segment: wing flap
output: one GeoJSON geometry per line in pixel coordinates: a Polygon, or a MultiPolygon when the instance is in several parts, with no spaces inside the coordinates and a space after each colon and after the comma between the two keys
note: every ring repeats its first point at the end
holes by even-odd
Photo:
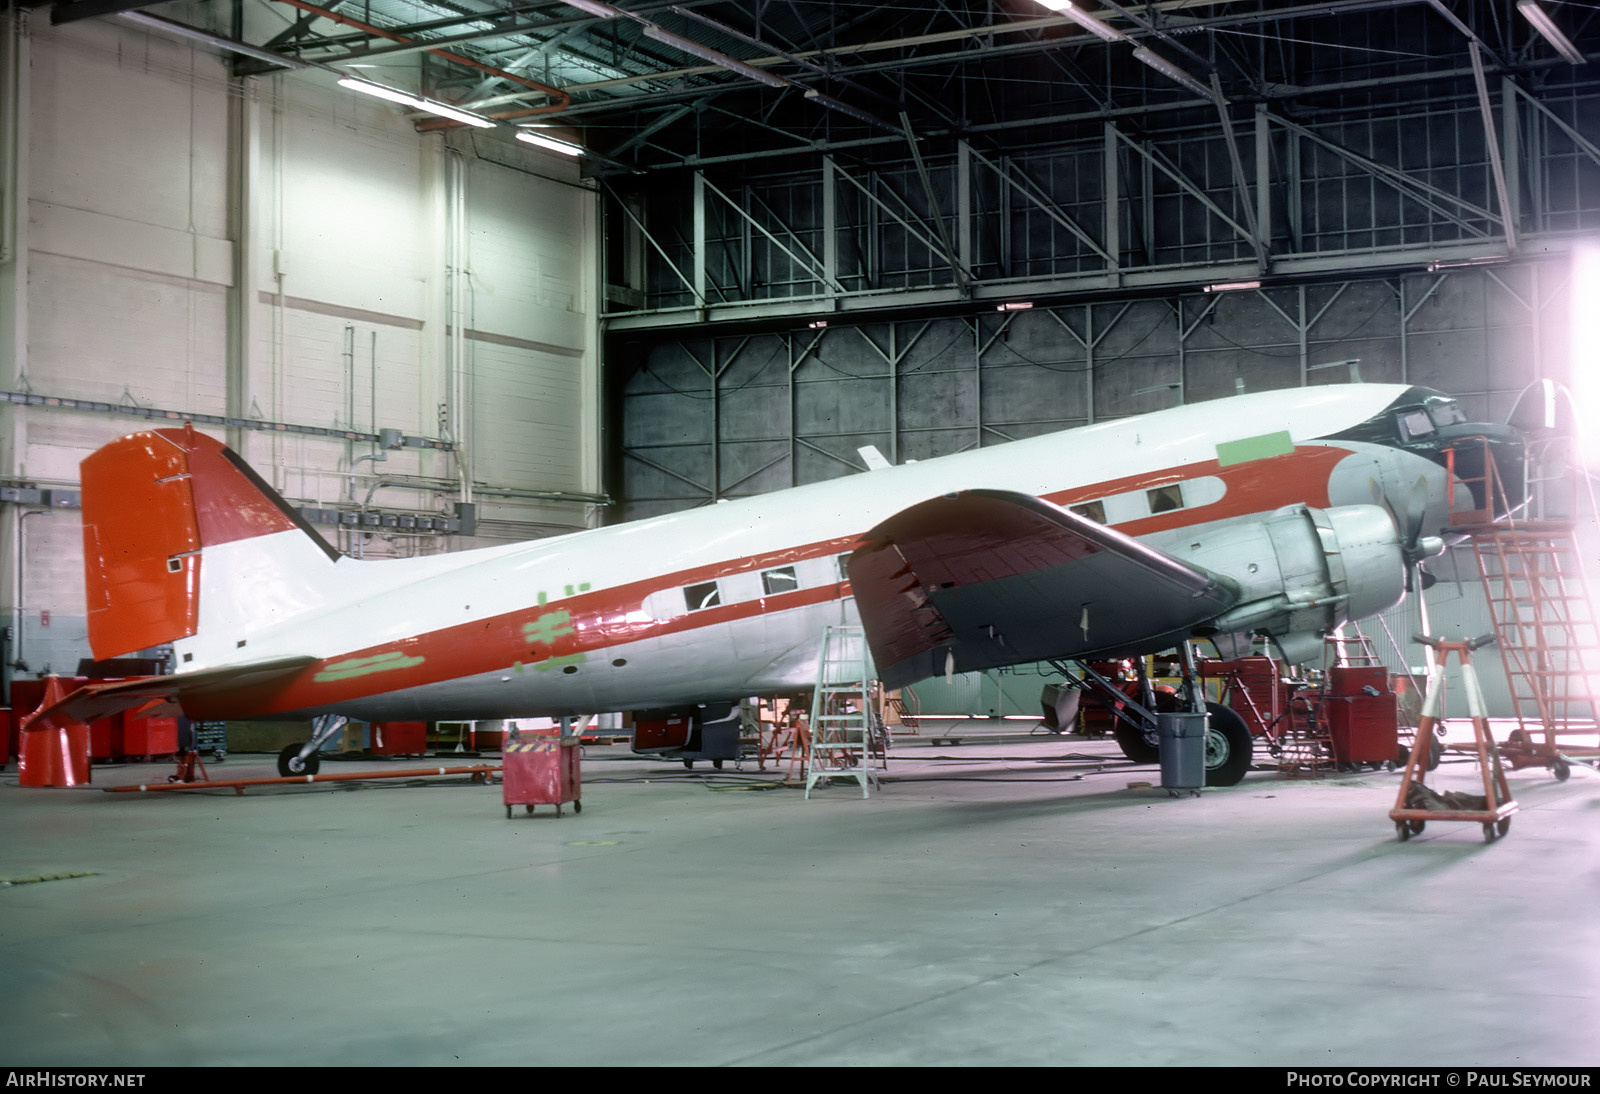
{"type": "Polygon", "coordinates": [[[1234,605],[1240,595],[1232,581],[1144,545],[1123,534],[1026,494],[974,490],[939,497],[906,509],[873,528],[847,562],[852,588],[882,681],[894,688],[943,672],[952,658],[955,671],[972,671],[1033,661],[1160,649],[1188,636],[1193,627],[1234,605]]]}

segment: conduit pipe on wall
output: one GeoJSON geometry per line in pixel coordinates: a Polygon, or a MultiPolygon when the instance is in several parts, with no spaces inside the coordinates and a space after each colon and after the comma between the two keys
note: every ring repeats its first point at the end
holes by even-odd
{"type": "MultiPolygon", "coordinates": [[[[558,112],[570,105],[570,96],[564,91],[486,64],[475,59],[446,49],[437,48],[426,51],[448,60],[518,84],[551,97],[553,101],[546,106],[522,110],[502,115],[488,115],[496,118],[529,116],[558,112]]],[[[302,0],[277,0],[279,2],[366,33],[375,35],[406,45],[417,44],[418,40],[347,16],[302,0]]],[[[441,120],[420,125],[419,129],[432,129],[448,127],[459,124],[441,120]]]]}
{"type": "Polygon", "coordinates": [[[9,0],[3,11],[4,26],[0,28],[0,264],[12,261],[15,256],[15,230],[19,207],[17,192],[21,185],[20,148],[22,85],[22,56],[23,16],[14,0],[9,0]]]}
{"type": "Polygon", "coordinates": [[[468,439],[470,434],[468,405],[466,328],[467,316],[467,284],[466,167],[459,153],[450,150],[446,160],[447,321],[446,364],[450,439],[455,442],[454,453],[460,485],[459,499],[463,504],[472,502],[473,481],[468,439]]]}

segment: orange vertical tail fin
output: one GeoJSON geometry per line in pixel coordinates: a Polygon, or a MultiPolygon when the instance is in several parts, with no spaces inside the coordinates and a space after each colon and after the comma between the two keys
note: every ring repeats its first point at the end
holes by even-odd
{"type": "Polygon", "coordinates": [[[187,427],[138,432],[109,443],[84,460],[81,467],[88,625],[91,650],[100,660],[194,636],[199,625],[202,548],[300,528],[332,557],[337,557],[285,502],[221,442],[187,427]]]}

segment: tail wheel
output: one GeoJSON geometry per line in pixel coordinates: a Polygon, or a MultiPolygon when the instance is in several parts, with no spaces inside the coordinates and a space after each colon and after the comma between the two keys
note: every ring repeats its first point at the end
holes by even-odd
{"type": "Polygon", "coordinates": [[[1253,736],[1241,717],[1230,708],[1221,704],[1207,702],[1209,718],[1206,740],[1206,786],[1231,786],[1239,783],[1252,764],[1253,736]]]}
{"type": "Polygon", "coordinates": [[[299,743],[287,745],[279,754],[277,767],[280,775],[285,778],[316,774],[320,766],[320,754],[314,751],[302,761],[296,762],[296,758],[303,745],[299,743]]]}

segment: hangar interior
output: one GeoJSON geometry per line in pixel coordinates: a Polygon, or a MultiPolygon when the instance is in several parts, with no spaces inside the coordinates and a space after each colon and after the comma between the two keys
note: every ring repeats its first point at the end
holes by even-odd
{"type": "MultiPolygon", "coordinates": [[[[1423,385],[1456,395],[1471,420],[1534,424],[1537,384],[1560,384],[1563,428],[1589,420],[1582,328],[1599,291],[1584,258],[1600,219],[1600,5],[1570,0],[1159,0],[1147,3],[905,2],[340,0],[7,0],[0,75],[0,686],[76,670],[88,651],[79,461],[118,435],[187,420],[233,447],[338,550],[357,558],[418,558],[636,520],[867,472],[866,445],[898,465],[1235,394],[1360,381],[1423,385]]],[[[5,1063],[1592,1064],[1596,1011],[1592,771],[1564,783],[1525,773],[1518,836],[1493,848],[1445,835],[1399,847],[1381,815],[1393,778],[1283,788],[1266,776],[1188,803],[1040,771],[997,742],[966,784],[931,775],[865,801],[769,802],[625,769],[579,819],[478,830],[482,788],[250,794],[243,801],[26,791],[6,772],[7,864],[9,888],[0,959],[21,987],[3,1001],[5,1063]]],[[[1471,635],[1490,630],[1484,596],[1457,557],[1434,567],[1432,629],[1471,635]]],[[[976,712],[1035,714],[1037,691],[993,675],[946,685],[976,712]]],[[[1402,638],[1422,629],[1411,597],[1384,620],[1402,638]]],[[[1504,675],[1483,672],[1492,713],[1508,713],[1504,675]]]]}

